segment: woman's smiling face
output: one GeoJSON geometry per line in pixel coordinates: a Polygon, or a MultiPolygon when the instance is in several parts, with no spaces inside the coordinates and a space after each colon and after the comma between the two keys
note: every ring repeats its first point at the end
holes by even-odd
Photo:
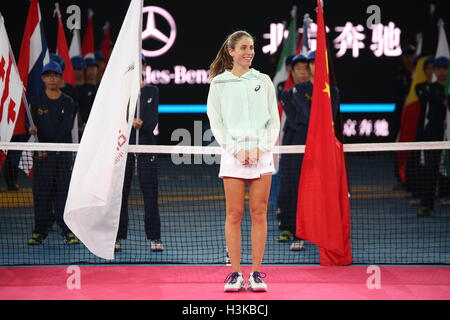
{"type": "Polygon", "coordinates": [[[254,47],[253,39],[249,38],[250,37],[242,36],[237,42],[234,48],[229,49],[229,54],[233,57],[233,66],[239,66],[245,69],[250,67],[252,63],[255,54],[254,47]]]}

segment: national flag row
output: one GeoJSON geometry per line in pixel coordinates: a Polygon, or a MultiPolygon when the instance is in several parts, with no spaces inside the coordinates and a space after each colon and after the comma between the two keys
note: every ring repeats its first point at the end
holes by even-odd
{"type": "MultiPolygon", "coordinates": [[[[429,57],[421,54],[423,38],[420,36],[415,54],[417,61],[416,67],[412,76],[412,80],[408,92],[403,108],[401,117],[400,130],[397,139],[400,142],[416,142],[416,136],[418,125],[424,126],[419,123],[422,105],[416,92],[417,85],[428,81],[424,68],[424,65],[429,57]]],[[[438,29],[438,41],[435,54],[435,58],[439,58],[444,57],[450,60],[450,51],[444,24],[443,20],[439,20],[437,25],[438,29]]],[[[407,179],[407,159],[410,152],[404,151],[397,153],[398,176],[401,184],[405,184],[407,179]]],[[[446,150],[443,154],[442,166],[441,170],[445,176],[450,177],[450,153],[446,150]]],[[[444,88],[444,93],[446,97],[450,94],[450,73],[448,73],[444,88]]],[[[444,141],[450,141],[450,126],[446,125],[444,136],[444,141]]],[[[446,124],[450,123],[450,112],[447,108],[446,115],[446,124]]],[[[436,76],[434,75],[432,81],[436,81],[436,76]]]]}
{"type": "MultiPolygon", "coordinates": [[[[119,221],[126,156],[132,121],[134,116],[141,87],[142,53],[142,22],[143,0],[132,0],[123,23],[113,50],[104,52],[105,58],[110,59],[100,83],[74,164],[65,209],[64,220],[67,225],[86,246],[95,254],[106,259],[111,259],[114,254],[114,246],[119,221]],[[104,106],[108,106],[108,113],[104,113],[104,106]]],[[[41,80],[42,69],[50,59],[38,0],[31,0],[18,65],[16,65],[9,43],[3,18],[0,18],[0,29],[1,137],[0,142],[9,142],[15,134],[26,137],[16,142],[24,142],[28,139],[27,128],[34,126],[27,103],[27,96],[33,96],[45,88],[41,80]]],[[[64,79],[69,83],[73,82],[73,70],[70,75],[70,57],[80,55],[86,56],[93,55],[93,24],[91,11],[84,44],[79,47],[79,35],[75,34],[69,50],[65,37],[60,10],[56,5],[55,14],[58,20],[58,37],[57,54],[65,60],[67,73],[64,79]]],[[[25,155],[29,157],[29,164],[33,162],[31,155],[22,152],[21,163],[25,155]]],[[[106,32],[106,43],[110,38],[106,32]]],[[[0,158],[5,161],[5,153],[0,158]]]]}
{"type": "MultiPolygon", "coordinates": [[[[22,40],[18,63],[16,63],[5,25],[7,21],[0,15],[0,142],[8,142],[12,141],[19,142],[37,142],[37,138],[28,134],[27,128],[34,125],[28,107],[28,99],[44,89],[44,85],[41,79],[42,68],[50,61],[50,56],[45,35],[41,12],[38,0],[31,0],[22,40]]],[[[58,22],[56,54],[64,60],[65,64],[63,79],[66,83],[74,84],[74,73],[71,58],[75,56],[94,57],[95,53],[94,38],[94,13],[89,9],[87,26],[84,36],[83,42],[80,41],[80,31],[75,28],[70,46],[69,48],[62,18],[58,3],[55,3],[55,16],[58,22]]],[[[111,41],[110,26],[108,22],[104,28],[104,39],[100,50],[107,61],[111,53],[111,41]]],[[[31,157],[25,153],[20,156],[13,156],[12,158],[16,164],[29,175],[32,171],[32,161],[24,161],[24,157],[31,157]]],[[[5,152],[0,151],[0,170],[6,158],[5,152]]]]}

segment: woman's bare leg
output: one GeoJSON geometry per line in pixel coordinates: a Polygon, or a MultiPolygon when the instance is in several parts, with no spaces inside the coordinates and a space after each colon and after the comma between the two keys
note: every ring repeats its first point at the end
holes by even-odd
{"type": "Polygon", "coordinates": [[[260,271],[265,249],[267,234],[267,211],[271,185],[272,177],[271,175],[264,175],[258,179],[250,180],[249,190],[250,196],[250,211],[252,223],[251,235],[252,255],[252,272],[256,271],[260,271]]]}
{"type": "Polygon", "coordinates": [[[241,272],[240,265],[241,241],[241,223],[244,212],[245,182],[245,180],[236,178],[223,178],[224,184],[226,204],[225,236],[230,260],[232,266],[233,272],[241,272]]]}

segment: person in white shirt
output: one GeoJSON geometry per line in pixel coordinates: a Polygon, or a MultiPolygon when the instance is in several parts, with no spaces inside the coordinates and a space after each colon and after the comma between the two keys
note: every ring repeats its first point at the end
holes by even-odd
{"type": "Polygon", "coordinates": [[[253,37],[245,31],[237,31],[227,37],[211,67],[211,81],[207,105],[207,112],[213,134],[220,146],[224,149],[221,159],[219,177],[223,178],[226,202],[225,238],[233,272],[226,278],[225,291],[240,291],[245,287],[240,265],[241,233],[241,223],[244,212],[244,203],[246,183],[249,182],[250,211],[252,223],[251,237],[252,255],[252,271],[250,275],[248,289],[255,291],[267,291],[267,286],[262,279],[266,275],[260,271],[264,253],[267,234],[267,210],[272,178],[275,171],[272,150],[279,135],[280,125],[275,88],[270,78],[266,75],[250,67],[255,54],[253,37]]]}

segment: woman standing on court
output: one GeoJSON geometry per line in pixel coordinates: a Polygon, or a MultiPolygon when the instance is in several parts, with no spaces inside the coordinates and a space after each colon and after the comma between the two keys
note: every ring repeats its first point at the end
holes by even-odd
{"type": "Polygon", "coordinates": [[[255,291],[267,291],[267,286],[262,279],[266,275],[260,271],[264,253],[267,234],[267,212],[272,176],[275,172],[272,151],[279,134],[280,126],[275,89],[271,80],[268,76],[250,67],[255,54],[253,37],[245,31],[237,31],[227,37],[210,68],[212,81],[210,86],[207,104],[207,113],[213,134],[223,150],[221,161],[219,176],[224,182],[226,205],[225,238],[233,271],[225,281],[224,291],[241,291],[245,286],[240,264],[241,242],[241,223],[244,212],[244,201],[246,184],[248,180],[249,188],[251,222],[252,271],[249,277],[248,289],[255,291]]]}

